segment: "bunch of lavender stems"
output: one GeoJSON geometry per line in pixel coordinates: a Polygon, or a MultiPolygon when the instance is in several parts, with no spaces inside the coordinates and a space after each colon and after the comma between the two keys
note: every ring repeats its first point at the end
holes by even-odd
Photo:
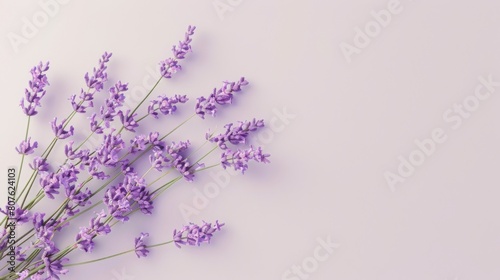
{"type": "Polygon", "coordinates": [[[1,208],[0,247],[0,280],[15,279],[59,279],[68,272],[70,267],[92,263],[134,252],[140,258],[149,255],[149,249],[169,244],[198,246],[204,243],[209,243],[214,233],[220,230],[224,224],[218,222],[197,224],[191,223],[173,232],[169,240],[156,244],[146,244],[149,233],[143,232],[124,250],[105,257],[78,263],[71,262],[69,258],[77,252],[91,253],[95,246],[95,241],[110,233],[115,226],[129,221],[137,215],[151,215],[158,197],[176,183],[184,181],[193,182],[200,172],[217,167],[232,168],[243,173],[248,169],[249,162],[269,163],[268,156],[260,147],[255,148],[248,143],[249,135],[264,127],[264,121],[255,119],[226,124],[220,133],[206,132],[204,144],[195,149],[191,148],[191,141],[171,141],[170,136],[182,126],[198,117],[214,116],[221,107],[228,106],[249,82],[243,77],[234,82],[224,81],[220,88],[214,88],[209,95],[197,98],[193,114],[169,131],[153,131],[143,134],[136,132],[144,122],[151,121],[159,122],[173,114],[190,99],[185,95],[150,97],[163,79],[171,79],[182,68],[180,64],[192,50],[191,45],[195,27],[189,26],[183,39],[172,48],[173,56],[159,62],[161,76],[147,94],[134,108],[126,109],[125,104],[128,84],[120,81],[111,86],[107,86],[108,76],[107,69],[113,54],[105,52],[100,58],[98,66],[84,76],[86,87],[68,98],[73,111],[61,121],[55,116],[50,125],[54,136],[43,152],[38,151],[38,142],[31,139],[30,127],[49,85],[48,77],[49,63],[40,63],[31,69],[31,79],[20,104],[21,109],[28,118],[24,138],[16,149],[21,156],[19,167],[15,172],[16,180],[9,180],[9,196],[5,208],[1,208]],[[88,117],[90,130],[86,138],[78,143],[74,134],[85,129],[71,126],[73,118],[79,114],[88,117]],[[39,210],[41,202],[48,200],[61,201],[60,205],[52,213],[39,210]],[[55,240],[61,234],[74,236],[74,242],[65,246],[55,240]],[[94,95],[105,94],[107,88],[107,97],[101,107],[94,106],[94,95]],[[62,164],[56,164],[50,155],[62,151],[66,158],[62,164]],[[221,154],[218,161],[206,165],[203,161],[218,150],[221,154]],[[97,135],[101,142],[96,148],[86,148],[86,142],[97,135]],[[213,146],[200,156],[196,156],[207,143],[213,146]],[[138,117],[138,110],[148,103],[147,112],[138,117]],[[149,164],[149,168],[141,174],[135,168],[149,164]],[[69,224],[80,226],[78,232],[70,232],[69,224]],[[20,182],[24,172],[30,174],[21,187],[20,182]],[[55,149],[59,142],[64,142],[64,151],[55,149]],[[86,214],[93,213],[90,221],[82,221],[86,214]],[[145,180],[153,174],[157,175],[152,181],[145,180]]]}

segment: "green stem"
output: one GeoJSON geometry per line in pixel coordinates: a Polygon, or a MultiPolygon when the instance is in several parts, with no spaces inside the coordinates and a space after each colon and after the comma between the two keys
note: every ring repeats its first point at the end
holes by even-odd
{"type": "Polygon", "coordinates": [[[193,114],[184,121],[177,126],[164,136],[159,140],[163,140],[174,132],[183,125],[189,121],[195,116],[197,115],[195,114],[193,114]]]}
{"type": "Polygon", "coordinates": [[[65,265],[65,267],[75,266],[80,265],[92,263],[108,259],[122,255],[135,251],[135,249],[131,249],[131,250],[124,251],[116,254],[110,255],[106,257],[101,258],[88,261],[76,263],[68,264],[65,265]]]}
{"type": "MultiPolygon", "coordinates": [[[[162,79],[164,77],[160,77],[153,87],[152,88],[148,93],[140,102],[134,109],[131,113],[130,115],[132,116],[144,102],[148,99],[151,94],[155,89],[162,79]]],[[[124,127],[125,126],[122,126],[118,133],[119,134],[123,131],[124,127]]]]}
{"type": "MultiPolygon", "coordinates": [[[[120,256],[125,254],[130,253],[135,251],[135,249],[131,249],[115,254],[111,255],[101,258],[88,261],[70,264],[66,264],[65,267],[75,266],[80,265],[92,263],[108,259],[120,256]]],[[[173,240],[171,240],[169,241],[152,245],[148,246],[144,246],[147,248],[152,248],[162,246],[169,244],[173,242],[173,240]]]]}
{"type": "MultiPolygon", "coordinates": [[[[17,190],[22,173],[24,160],[25,159],[25,155],[23,154],[21,159],[21,163],[19,168],[18,179],[16,182],[15,189],[17,190]]],[[[31,120],[31,116],[28,116],[28,119],[26,128],[24,141],[27,141],[29,131],[31,120]]],[[[23,190],[24,192],[24,189],[23,190]]],[[[22,196],[22,193],[21,194],[22,196]]],[[[16,201],[17,203],[17,200],[16,201]]]]}

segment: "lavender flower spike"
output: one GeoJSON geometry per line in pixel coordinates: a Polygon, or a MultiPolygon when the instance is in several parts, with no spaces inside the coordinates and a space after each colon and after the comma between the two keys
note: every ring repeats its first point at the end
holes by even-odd
{"type": "Polygon", "coordinates": [[[21,100],[20,105],[24,113],[28,116],[33,116],[37,114],[36,107],[40,107],[40,101],[42,97],[46,94],[45,88],[49,83],[46,76],[44,72],[48,71],[49,67],[49,62],[43,64],[41,61],[37,66],[33,67],[31,71],[32,79],[29,83],[29,89],[25,89],[25,97],[21,100]]]}
{"type": "Polygon", "coordinates": [[[58,188],[59,190],[60,184],[59,178],[56,174],[52,173],[45,172],[41,174],[40,181],[40,185],[43,190],[48,198],[53,199],[54,199],[54,194],[59,194],[58,188]]]}
{"type": "Polygon", "coordinates": [[[16,151],[20,154],[27,155],[33,153],[34,151],[38,146],[38,145],[37,141],[34,141],[32,145],[31,142],[30,144],[31,138],[30,136],[27,140],[28,141],[22,141],[19,146],[20,147],[16,147],[16,151]]]}
{"type": "Polygon", "coordinates": [[[37,170],[41,172],[46,171],[48,171],[49,165],[46,161],[46,159],[39,157],[35,157],[32,164],[31,162],[29,165],[33,170],[37,170]]]}
{"type": "Polygon", "coordinates": [[[107,67],[106,63],[108,63],[112,55],[112,53],[105,52],[101,57],[99,61],[99,65],[97,69],[95,67],[93,70],[93,76],[89,77],[89,73],[86,73],[85,78],[86,83],[89,88],[98,91],[102,90],[104,86],[104,82],[108,81],[107,80],[107,75],[106,71],[107,67]]]}
{"type": "Polygon", "coordinates": [[[124,222],[129,220],[128,213],[133,209],[131,208],[137,201],[138,208],[145,214],[151,214],[153,209],[153,203],[152,196],[148,190],[147,191],[145,180],[139,177],[136,173],[130,172],[125,177],[121,183],[108,189],[104,196],[103,202],[108,208],[109,213],[118,220],[124,222]]]}
{"type": "Polygon", "coordinates": [[[61,124],[57,125],[57,118],[54,118],[51,124],[52,129],[55,135],[58,139],[65,139],[73,135],[74,133],[74,127],[72,126],[70,126],[69,130],[64,130],[66,119],[61,122],[61,124]]]}
{"type": "Polygon", "coordinates": [[[224,81],[222,87],[218,89],[214,88],[212,93],[206,98],[202,97],[197,98],[197,102],[195,107],[195,111],[197,115],[204,119],[206,114],[211,114],[209,115],[215,116],[217,111],[217,105],[222,105],[231,104],[234,96],[233,92],[240,92],[242,87],[248,85],[248,81],[242,76],[238,82],[232,82],[224,81]]]}
{"type": "Polygon", "coordinates": [[[146,249],[147,247],[144,242],[144,238],[149,237],[149,233],[141,233],[141,235],[139,237],[135,238],[135,252],[138,258],[145,257],[149,254],[149,250],[146,249]]]}
{"type": "Polygon", "coordinates": [[[188,30],[186,31],[184,41],[179,41],[179,42],[178,46],[173,46],[172,51],[176,59],[184,59],[187,53],[192,51],[190,43],[192,42],[191,36],[194,35],[194,32],[196,28],[195,26],[188,26],[188,30]]]}
{"type": "Polygon", "coordinates": [[[9,219],[14,220],[20,225],[26,223],[30,221],[31,216],[28,210],[27,209],[23,209],[16,204],[15,206],[15,210],[13,211],[8,210],[9,208],[7,204],[4,211],[1,207],[0,209],[0,213],[3,213],[4,215],[9,217],[9,219]]]}
{"type": "MultiPolygon", "coordinates": [[[[110,88],[109,93],[109,97],[105,101],[105,105],[100,107],[100,113],[102,121],[104,122],[106,127],[110,127],[110,124],[119,113],[120,111],[117,109],[123,106],[125,99],[124,92],[128,90],[128,84],[124,84],[119,80],[114,86],[110,88]]],[[[93,115],[94,120],[95,122],[95,118],[93,115]]]]}
{"type": "Polygon", "coordinates": [[[90,125],[91,131],[97,134],[102,134],[104,132],[102,127],[100,126],[98,121],[96,119],[96,113],[94,113],[88,118],[90,121],[90,125]]]}
{"type": "Polygon", "coordinates": [[[171,78],[173,74],[174,74],[182,69],[181,65],[179,65],[178,60],[184,59],[187,53],[191,51],[191,46],[190,44],[192,40],[190,36],[194,35],[195,26],[188,26],[188,30],[186,31],[184,41],[179,42],[178,46],[173,46],[172,50],[175,58],[169,58],[165,60],[160,62],[160,69],[161,75],[165,78],[171,78]]]}
{"type": "Polygon", "coordinates": [[[86,252],[90,252],[93,250],[94,246],[93,238],[99,235],[106,235],[112,231],[109,225],[105,224],[105,222],[101,220],[107,216],[103,209],[101,212],[97,213],[96,217],[92,218],[90,222],[90,227],[81,227],[79,232],[76,237],[77,244],[78,248],[79,248],[86,252]]]}
{"type": "Polygon", "coordinates": [[[181,230],[174,230],[173,235],[173,240],[176,246],[181,249],[181,245],[199,246],[204,242],[209,243],[212,237],[214,232],[220,231],[222,226],[224,226],[224,223],[220,224],[217,220],[214,224],[203,222],[203,225],[199,226],[191,222],[188,226],[184,226],[181,230]]]}
{"type": "Polygon", "coordinates": [[[226,131],[225,133],[213,136],[207,133],[206,137],[210,142],[217,143],[220,148],[224,150],[228,148],[226,143],[229,142],[234,145],[246,143],[246,138],[248,137],[249,133],[255,131],[260,128],[264,127],[264,120],[258,120],[254,119],[251,121],[247,121],[241,122],[241,121],[236,124],[230,123],[225,125],[226,131]]]}
{"type": "Polygon", "coordinates": [[[171,115],[177,110],[177,106],[174,104],[181,103],[185,103],[189,100],[188,99],[186,95],[174,95],[176,96],[170,98],[166,96],[158,96],[158,98],[151,101],[149,106],[148,107],[148,114],[152,115],[154,118],[158,119],[159,112],[164,115],[171,115]]]}
{"type": "Polygon", "coordinates": [[[125,129],[132,132],[135,132],[135,128],[136,128],[139,126],[137,122],[136,122],[134,118],[137,114],[135,113],[131,114],[130,111],[131,110],[127,110],[125,114],[121,111],[118,112],[119,117],[122,124],[125,129]]]}
{"type": "Polygon", "coordinates": [[[187,158],[183,153],[183,152],[187,150],[190,145],[189,141],[184,142],[183,140],[178,143],[173,142],[166,148],[166,152],[172,160],[166,164],[176,168],[179,173],[189,182],[192,182],[194,177],[193,171],[191,170],[191,166],[187,158]]]}
{"type": "Polygon", "coordinates": [[[50,260],[50,257],[46,256],[43,256],[42,259],[45,266],[44,271],[45,271],[48,278],[44,278],[47,279],[55,279],[59,280],[60,279],[58,275],[63,275],[67,273],[68,271],[67,269],[63,269],[63,262],[70,260],[67,258],[63,258],[59,260],[50,260]]]}
{"type": "Polygon", "coordinates": [[[236,171],[240,170],[243,174],[248,168],[248,162],[252,160],[262,163],[267,163],[271,162],[267,159],[270,155],[268,154],[264,154],[260,147],[256,149],[251,147],[246,150],[242,150],[232,151],[228,149],[223,152],[221,156],[221,163],[224,169],[228,167],[233,167],[236,171]]]}
{"type": "Polygon", "coordinates": [[[88,90],[81,89],[79,97],[79,100],[76,100],[76,94],[72,95],[69,99],[71,102],[74,111],[78,113],[85,113],[88,107],[93,107],[93,101],[95,92],[99,92],[104,88],[104,84],[107,80],[107,75],[106,71],[109,60],[112,55],[112,53],[105,52],[101,57],[99,61],[99,67],[93,69],[93,75],[89,77],[89,73],[86,73],[84,77],[88,90]]]}
{"type": "Polygon", "coordinates": [[[26,280],[29,274],[29,271],[27,270],[25,270],[23,271],[15,274],[18,276],[19,276],[19,280],[26,280]]]}

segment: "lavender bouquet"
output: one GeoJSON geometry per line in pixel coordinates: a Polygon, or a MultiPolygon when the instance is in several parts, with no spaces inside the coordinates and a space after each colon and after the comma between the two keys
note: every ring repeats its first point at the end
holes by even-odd
{"type": "Polygon", "coordinates": [[[135,216],[153,214],[156,199],[175,183],[185,181],[192,182],[200,172],[216,167],[233,168],[244,173],[250,161],[269,163],[268,156],[259,148],[248,146],[248,135],[264,126],[264,121],[256,119],[227,124],[220,133],[206,132],[203,146],[193,149],[189,140],[177,142],[170,140],[172,134],[180,127],[197,116],[203,119],[208,115],[214,116],[221,107],[229,105],[248,83],[244,77],[234,82],[225,81],[208,95],[197,98],[193,114],[181,123],[168,131],[153,131],[141,134],[136,132],[143,122],[156,121],[176,113],[178,107],[188,102],[187,95],[161,96],[149,100],[158,84],[182,69],[180,63],[192,51],[191,42],[196,27],[189,26],[183,40],[172,48],[173,56],[160,62],[161,77],[137,106],[126,109],[125,103],[127,96],[128,84],[120,81],[111,86],[107,85],[108,76],[107,67],[113,54],[105,52],[100,59],[98,66],[84,76],[86,88],[68,98],[73,110],[65,119],[55,118],[49,123],[54,136],[43,152],[38,150],[39,143],[30,137],[30,125],[36,115],[49,86],[48,72],[50,63],[40,63],[31,69],[31,79],[20,104],[21,109],[28,119],[24,138],[16,149],[20,156],[20,167],[8,169],[8,194],[6,206],[0,209],[0,279],[58,279],[69,271],[71,266],[82,265],[134,252],[138,258],[147,256],[151,248],[171,244],[180,247],[184,245],[198,245],[210,242],[212,237],[224,224],[219,222],[196,224],[191,223],[173,232],[171,239],[159,244],[147,244],[148,233],[142,233],[121,252],[117,252],[106,257],[78,263],[71,262],[70,258],[78,252],[89,253],[93,251],[96,239],[105,238],[116,226],[132,220],[135,216]],[[72,119],[79,114],[85,115],[89,121],[89,127],[72,127],[72,119]],[[41,203],[51,199],[58,207],[48,212],[42,210],[41,203]],[[85,143],[97,135],[101,142],[94,148],[87,148],[85,143]],[[220,151],[220,159],[205,165],[208,155],[220,151]],[[100,106],[95,106],[97,93],[108,96],[100,106]],[[56,163],[52,156],[59,152],[65,156],[63,163],[56,163]],[[69,244],[61,244],[59,236],[75,236],[69,244]],[[140,108],[147,101],[148,106],[143,115],[139,116],[140,108]],[[85,140],[77,141],[77,134],[88,134],[85,140]],[[204,145],[212,145],[207,151],[199,155],[204,145]],[[149,169],[141,174],[137,169],[146,165],[149,169]],[[80,228],[72,232],[75,224],[80,228]],[[240,149],[234,146],[247,146],[240,149]]]}

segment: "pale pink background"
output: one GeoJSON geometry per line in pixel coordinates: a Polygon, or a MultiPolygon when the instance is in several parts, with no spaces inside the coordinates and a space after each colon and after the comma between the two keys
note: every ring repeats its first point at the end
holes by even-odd
{"type": "MultiPolygon", "coordinates": [[[[329,237],[340,245],[307,279],[380,280],[491,280],[500,278],[500,209],[498,184],[500,161],[500,88],[454,131],[442,114],[474,93],[480,75],[500,82],[500,2],[491,0],[469,1],[399,1],[402,9],[380,33],[348,63],[338,46],[343,42],[352,44],[356,27],[364,28],[373,18],[369,11],[385,9],[390,1],[268,1],[260,0],[228,1],[235,6],[220,19],[211,1],[68,1],[16,54],[7,37],[8,32],[21,32],[23,17],[30,18],[41,9],[38,1],[0,0],[0,29],[1,141],[0,172],[20,161],[13,148],[22,138],[25,120],[17,106],[29,78],[29,68],[40,60],[51,60],[52,66],[49,75],[52,85],[33,133],[45,145],[51,137],[47,121],[55,114],[61,117],[69,112],[68,96],[83,87],[83,74],[91,69],[104,50],[115,53],[109,68],[110,77],[138,85],[159,60],[170,55],[170,46],[179,40],[188,24],[199,26],[193,44],[194,54],[183,63],[185,69],[170,82],[162,84],[162,93],[184,93],[194,97],[206,94],[221,81],[246,76],[252,84],[241,98],[217,120],[194,123],[194,132],[185,131],[201,142],[205,127],[254,116],[271,120],[274,109],[285,109],[297,116],[265,146],[272,155],[272,164],[266,167],[253,165],[246,176],[235,176],[193,221],[221,219],[228,224],[211,246],[178,250],[173,245],[155,250],[147,260],[130,255],[72,270],[65,279],[131,279],[281,279],[288,269],[313,256],[319,238],[329,237]],[[416,147],[413,141],[429,137],[435,128],[443,128],[448,138],[414,173],[392,191],[384,179],[385,171],[396,172],[400,155],[407,158],[416,147]]],[[[169,239],[173,228],[185,223],[178,206],[191,203],[195,188],[201,188],[212,180],[207,176],[196,184],[175,186],[164,197],[154,216],[119,228],[107,242],[99,242],[94,256],[101,256],[129,249],[140,231],[149,231],[155,243],[169,239]]]]}

